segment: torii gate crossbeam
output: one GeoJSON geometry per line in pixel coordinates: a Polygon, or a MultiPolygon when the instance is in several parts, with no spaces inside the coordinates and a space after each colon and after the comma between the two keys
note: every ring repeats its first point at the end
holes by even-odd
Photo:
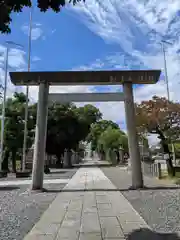
{"type": "Polygon", "coordinates": [[[49,104],[53,102],[65,103],[72,102],[115,102],[124,101],[124,93],[120,92],[108,92],[106,93],[49,93],[48,100],[49,104]]]}

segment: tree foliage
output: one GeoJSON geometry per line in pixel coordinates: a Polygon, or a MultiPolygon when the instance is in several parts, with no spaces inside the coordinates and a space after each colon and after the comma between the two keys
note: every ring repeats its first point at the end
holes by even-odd
{"type": "Polygon", "coordinates": [[[127,137],[125,133],[119,129],[115,128],[112,128],[110,125],[106,130],[102,132],[98,139],[98,152],[101,158],[105,158],[107,160],[112,161],[112,163],[117,163],[121,161],[122,160],[120,157],[120,149],[121,149],[126,152],[128,152],[128,141],[127,137]]]}
{"type": "Polygon", "coordinates": [[[102,114],[99,109],[94,106],[90,104],[88,104],[82,107],[76,108],[76,112],[80,119],[84,120],[90,127],[91,125],[91,124],[95,123],[101,119],[102,119],[102,114]]]}
{"type": "Polygon", "coordinates": [[[159,127],[164,134],[167,139],[176,141],[179,137],[180,133],[180,104],[169,101],[165,98],[162,98],[155,96],[151,99],[153,100],[145,101],[141,102],[141,104],[136,104],[136,113],[137,125],[138,131],[143,133],[146,132],[152,133],[156,133],[156,128],[159,127]]]}
{"type": "MultiPolygon", "coordinates": [[[[79,143],[84,140],[85,140],[90,131],[90,126],[101,118],[102,115],[99,110],[95,107],[89,104],[82,107],[77,107],[73,104],[64,104],[64,105],[55,103],[49,107],[48,112],[47,134],[46,145],[46,152],[50,155],[55,155],[60,161],[62,153],[64,153],[65,149],[70,150],[79,150],[79,143]]],[[[24,122],[25,112],[26,96],[22,93],[14,93],[13,98],[8,98],[6,102],[6,119],[5,123],[4,144],[4,154],[3,169],[7,171],[8,165],[8,159],[11,155],[13,159],[13,168],[15,172],[15,168],[16,156],[22,156],[22,152],[24,136],[24,122]]],[[[34,141],[36,117],[37,104],[29,104],[27,128],[28,128],[27,144],[27,151],[32,145],[34,141]]]]}
{"type": "MultiPolygon", "coordinates": [[[[26,7],[31,7],[32,5],[32,0],[1,0],[0,3],[0,32],[5,33],[11,33],[10,24],[12,20],[11,15],[14,12],[22,12],[23,8],[26,7]]],[[[67,2],[64,0],[37,0],[37,6],[40,10],[41,12],[45,12],[49,9],[53,9],[52,10],[57,13],[64,7],[67,2]]],[[[69,0],[69,3],[73,3],[75,5],[76,3],[82,1],[80,0],[69,0]]],[[[81,0],[84,2],[85,2],[85,0],[81,0]]]]}
{"type": "Polygon", "coordinates": [[[95,123],[102,116],[98,109],[93,106],[88,104],[83,107],[79,107],[79,108],[72,104],[67,104],[63,105],[54,103],[56,104],[51,105],[49,109],[47,129],[47,135],[46,150],[49,155],[55,155],[60,163],[61,159],[61,155],[64,153],[65,149],[70,150],[77,150],[79,143],[85,139],[89,133],[91,124],[95,123]]]}
{"type": "MultiPolygon", "coordinates": [[[[23,142],[24,132],[24,125],[25,109],[26,97],[23,93],[19,93],[15,92],[13,98],[11,98],[7,99],[6,106],[6,116],[4,132],[4,147],[5,151],[3,163],[3,169],[7,171],[8,163],[8,159],[5,157],[8,156],[8,158],[11,152],[13,171],[16,171],[16,157],[18,153],[22,155],[23,142]]],[[[36,119],[36,105],[30,105],[29,108],[29,112],[27,126],[28,131],[27,138],[27,150],[32,144],[34,140],[34,131],[36,119]]]]}
{"type": "Polygon", "coordinates": [[[119,129],[119,128],[118,124],[117,124],[112,121],[105,120],[101,120],[96,123],[91,125],[91,129],[86,141],[91,142],[91,147],[92,151],[94,151],[98,149],[98,140],[101,134],[109,127],[111,127],[113,129],[119,129]]]}
{"type": "Polygon", "coordinates": [[[158,136],[161,141],[161,143],[163,151],[169,155],[169,159],[167,159],[167,163],[169,171],[170,174],[170,172],[174,174],[173,166],[172,161],[170,154],[169,146],[168,145],[170,142],[178,140],[180,135],[180,104],[175,102],[169,101],[165,98],[162,98],[155,96],[151,99],[153,100],[145,101],[141,102],[140,104],[136,104],[136,112],[137,124],[138,132],[140,133],[144,133],[146,132],[158,134],[158,136]]]}
{"type": "MultiPolygon", "coordinates": [[[[102,114],[97,108],[89,104],[82,107],[76,107],[73,103],[63,104],[55,103],[49,106],[48,113],[47,129],[46,148],[47,155],[55,155],[58,161],[61,162],[61,157],[65,150],[72,151],[70,150],[81,151],[80,143],[82,146],[82,141],[89,140],[96,151],[100,142],[104,149],[105,148],[117,149],[120,145],[128,149],[127,139],[126,135],[120,130],[118,125],[112,121],[102,120],[102,114]]],[[[24,133],[24,122],[25,112],[26,96],[22,93],[15,93],[13,98],[8,98],[6,102],[6,119],[5,123],[4,152],[3,170],[7,170],[8,166],[8,159],[10,155],[12,156],[14,172],[16,169],[16,156],[22,156],[24,133]]],[[[34,141],[36,117],[37,104],[29,104],[28,115],[28,121],[27,126],[28,130],[27,145],[27,150],[31,147],[34,141]]]]}
{"type": "Polygon", "coordinates": [[[80,122],[81,127],[81,131],[79,131],[83,134],[82,139],[82,140],[86,140],[87,135],[90,133],[90,129],[92,124],[94,124],[99,121],[102,117],[102,113],[99,110],[99,109],[94,106],[90,104],[88,104],[82,107],[75,108],[74,110],[80,122]]]}
{"type": "Polygon", "coordinates": [[[114,128],[110,127],[108,127],[100,136],[98,140],[98,146],[99,144],[104,151],[105,153],[107,149],[115,150],[119,150],[120,148],[120,147],[126,151],[127,153],[128,151],[128,141],[127,137],[124,132],[123,132],[119,129],[114,128]]]}

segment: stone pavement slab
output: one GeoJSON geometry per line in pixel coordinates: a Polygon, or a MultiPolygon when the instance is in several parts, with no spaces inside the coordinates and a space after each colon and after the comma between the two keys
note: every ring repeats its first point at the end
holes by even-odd
{"type": "Polygon", "coordinates": [[[100,167],[104,166],[105,167],[113,165],[107,161],[103,160],[105,161],[98,159],[100,158],[96,157],[90,158],[86,157],[78,164],[73,164],[74,166],[81,167],[79,166],[84,167],[100,167]]]}
{"type": "Polygon", "coordinates": [[[73,179],[71,179],[65,187],[64,190],[68,191],[75,190],[81,190],[79,191],[86,190],[103,190],[101,189],[108,190],[115,190],[116,188],[111,182],[102,172],[99,168],[87,168],[89,169],[84,168],[80,168],[73,177],[73,179]]]}
{"type": "Polygon", "coordinates": [[[80,168],[65,187],[63,192],[61,192],[43,215],[38,223],[33,228],[24,239],[25,240],[37,239],[50,240],[91,240],[89,239],[98,240],[118,239],[123,240],[133,231],[142,228],[149,228],[145,222],[126,199],[103,173],[99,168],[80,168]]]}

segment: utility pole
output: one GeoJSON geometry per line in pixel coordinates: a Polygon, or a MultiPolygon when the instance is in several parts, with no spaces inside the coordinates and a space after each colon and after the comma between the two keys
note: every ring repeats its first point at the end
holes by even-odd
{"type": "Polygon", "coordinates": [[[7,83],[8,67],[8,61],[9,51],[9,47],[8,45],[6,49],[5,64],[5,69],[4,86],[4,90],[3,99],[2,110],[1,127],[1,133],[0,150],[0,171],[2,170],[3,154],[4,137],[4,132],[5,116],[6,99],[7,87],[7,83]]]}
{"type": "Polygon", "coordinates": [[[170,97],[169,86],[169,82],[168,78],[167,69],[166,57],[165,52],[164,43],[165,43],[167,42],[163,41],[161,43],[163,55],[164,61],[164,65],[165,79],[166,85],[167,95],[168,101],[170,101],[170,97]]]}
{"type": "MultiPolygon", "coordinates": [[[[166,55],[165,52],[164,43],[170,44],[170,43],[165,41],[161,41],[162,50],[163,54],[164,62],[164,66],[165,80],[166,84],[167,96],[168,102],[170,101],[170,97],[169,84],[168,76],[167,71],[166,55]]],[[[175,150],[173,142],[171,142],[172,151],[173,155],[173,159],[175,163],[176,166],[176,164],[175,150]]]]}
{"type": "MultiPolygon", "coordinates": [[[[22,171],[25,171],[26,157],[27,142],[28,128],[28,109],[29,93],[29,87],[27,84],[26,89],[26,97],[25,114],[24,131],[23,148],[23,152],[22,167],[22,171]]],[[[31,40],[32,32],[32,10],[33,10],[31,7],[30,11],[30,15],[29,30],[28,47],[28,72],[30,71],[31,55],[31,44],[32,38],[31,40]]]]}

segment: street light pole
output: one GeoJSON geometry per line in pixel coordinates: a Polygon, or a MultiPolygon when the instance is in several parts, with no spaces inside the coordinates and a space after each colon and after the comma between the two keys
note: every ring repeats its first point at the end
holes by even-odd
{"type": "Polygon", "coordinates": [[[0,172],[2,169],[3,156],[3,152],[4,136],[4,132],[5,116],[6,98],[7,88],[7,84],[8,68],[8,60],[9,50],[9,46],[7,46],[6,50],[5,65],[5,69],[4,86],[3,103],[2,107],[2,111],[1,126],[1,133],[0,150],[0,172]]]}
{"type": "MultiPolygon", "coordinates": [[[[25,171],[26,157],[27,141],[28,127],[27,129],[28,119],[28,109],[29,93],[29,87],[27,84],[26,89],[26,97],[25,114],[24,131],[23,148],[23,152],[22,167],[22,171],[25,171]]],[[[32,7],[30,10],[30,17],[29,30],[28,47],[28,72],[30,71],[31,55],[31,42],[32,38],[31,40],[32,32],[32,7]]]]}
{"type": "Polygon", "coordinates": [[[167,71],[166,56],[165,53],[164,42],[162,41],[161,43],[163,55],[164,61],[164,66],[165,78],[167,93],[168,101],[170,101],[170,97],[169,86],[168,76],[167,71]]]}
{"type": "MultiPolygon", "coordinates": [[[[165,78],[166,86],[167,94],[168,102],[170,101],[170,97],[169,84],[168,76],[167,71],[166,55],[165,52],[164,43],[166,43],[170,44],[169,42],[163,41],[161,43],[163,55],[164,61],[164,68],[165,78]]],[[[173,159],[175,163],[176,166],[176,164],[175,150],[173,142],[171,142],[172,151],[173,155],[173,159]]]]}

